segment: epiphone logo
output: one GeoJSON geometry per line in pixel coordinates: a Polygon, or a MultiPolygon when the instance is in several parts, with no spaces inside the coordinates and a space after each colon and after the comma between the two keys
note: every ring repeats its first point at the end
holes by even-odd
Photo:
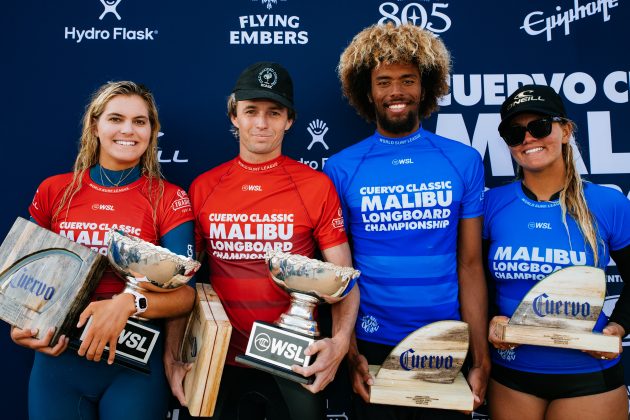
{"type": "Polygon", "coordinates": [[[454,357],[450,355],[446,356],[430,355],[416,355],[414,350],[410,348],[410,349],[404,352],[400,356],[400,366],[405,370],[409,371],[413,369],[451,369],[453,366],[454,357]]]}

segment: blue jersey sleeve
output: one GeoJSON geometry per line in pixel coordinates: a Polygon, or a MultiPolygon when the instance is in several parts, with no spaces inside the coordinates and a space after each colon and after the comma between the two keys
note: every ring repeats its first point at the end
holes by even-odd
{"type": "Polygon", "coordinates": [[[613,225],[611,231],[612,235],[610,239],[610,249],[615,251],[620,250],[630,245],[630,200],[615,191],[612,207],[613,214],[612,221],[613,225]]]}
{"type": "MultiPolygon", "coordinates": [[[[162,246],[179,255],[187,256],[193,258],[195,257],[194,240],[193,241],[194,221],[189,221],[179,225],[172,229],[160,238],[161,246],[162,246]]],[[[193,277],[187,284],[194,288],[195,284],[195,277],[193,277]]]]}
{"type": "Polygon", "coordinates": [[[483,215],[483,202],[485,185],[484,182],[484,172],[483,163],[480,155],[475,152],[474,157],[470,162],[470,166],[466,171],[466,190],[461,202],[461,218],[473,218],[483,215]]]}

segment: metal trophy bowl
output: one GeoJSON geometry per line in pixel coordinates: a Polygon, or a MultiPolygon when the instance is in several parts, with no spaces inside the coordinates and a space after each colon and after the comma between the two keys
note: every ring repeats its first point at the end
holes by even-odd
{"type": "Polygon", "coordinates": [[[316,304],[324,302],[331,304],[339,302],[345,297],[344,293],[350,290],[359,276],[360,272],[350,267],[340,267],[333,264],[302,256],[278,251],[269,251],[266,256],[269,271],[274,282],[291,295],[291,305],[288,312],[281,314],[280,318],[276,323],[279,327],[294,331],[308,336],[319,337],[319,331],[313,313],[316,304]]]}
{"type": "Polygon", "coordinates": [[[178,255],[164,248],[145,241],[141,239],[116,230],[111,230],[109,234],[107,257],[115,270],[132,288],[154,292],[164,292],[171,291],[187,283],[200,267],[200,263],[190,258],[178,255]]]}
{"type": "Polygon", "coordinates": [[[278,251],[268,251],[265,257],[271,277],[276,284],[291,295],[290,309],[273,324],[262,322],[254,322],[245,354],[235,357],[239,362],[300,383],[312,383],[313,378],[306,378],[293,372],[290,367],[294,365],[309,366],[311,357],[304,355],[304,351],[319,335],[319,330],[313,314],[316,305],[324,302],[332,304],[339,302],[352,289],[361,272],[350,267],[343,267],[302,256],[278,251]]]}
{"type": "MultiPolygon", "coordinates": [[[[190,258],[178,255],[164,248],[117,230],[109,230],[107,258],[116,273],[127,282],[127,288],[141,294],[145,291],[156,292],[168,292],[185,285],[200,267],[200,263],[190,258]]],[[[145,372],[149,370],[147,363],[160,332],[157,327],[148,322],[143,318],[131,316],[120,335],[116,349],[116,362],[145,372]]],[[[86,327],[81,338],[85,335],[86,327]]]]}

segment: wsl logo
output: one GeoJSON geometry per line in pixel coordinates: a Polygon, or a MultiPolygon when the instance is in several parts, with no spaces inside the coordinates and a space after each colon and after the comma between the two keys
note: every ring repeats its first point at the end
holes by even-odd
{"type": "MultiPolygon", "coordinates": [[[[122,41],[153,41],[158,33],[158,29],[149,29],[148,27],[131,29],[127,27],[99,28],[93,26],[88,28],[70,27],[66,26],[64,29],[64,39],[74,41],[77,43],[96,40],[103,41],[111,40],[122,41]]],[[[111,21],[115,18],[117,22],[123,20],[117,9],[122,0],[98,0],[103,6],[103,10],[98,17],[100,22],[111,21]],[[110,14],[114,18],[109,18],[110,14]]],[[[88,4],[86,1],[80,4],[88,4]]]]}
{"type": "Polygon", "coordinates": [[[258,351],[263,352],[267,352],[269,349],[271,345],[271,339],[268,334],[264,333],[260,333],[255,337],[254,341],[254,345],[258,351]]]}

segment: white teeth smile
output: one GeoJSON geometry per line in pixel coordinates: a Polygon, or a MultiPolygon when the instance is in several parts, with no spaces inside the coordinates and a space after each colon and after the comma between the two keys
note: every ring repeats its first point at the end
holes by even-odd
{"type": "Polygon", "coordinates": [[[543,148],[542,147],[538,147],[536,148],[530,149],[525,151],[524,153],[527,154],[535,153],[543,150],[543,148]]]}
{"type": "Polygon", "coordinates": [[[398,110],[402,109],[406,107],[406,104],[392,104],[388,106],[388,108],[394,110],[398,110]]]}
{"type": "Polygon", "coordinates": [[[133,141],[115,140],[114,140],[115,143],[124,146],[133,146],[137,143],[133,141]]]}

